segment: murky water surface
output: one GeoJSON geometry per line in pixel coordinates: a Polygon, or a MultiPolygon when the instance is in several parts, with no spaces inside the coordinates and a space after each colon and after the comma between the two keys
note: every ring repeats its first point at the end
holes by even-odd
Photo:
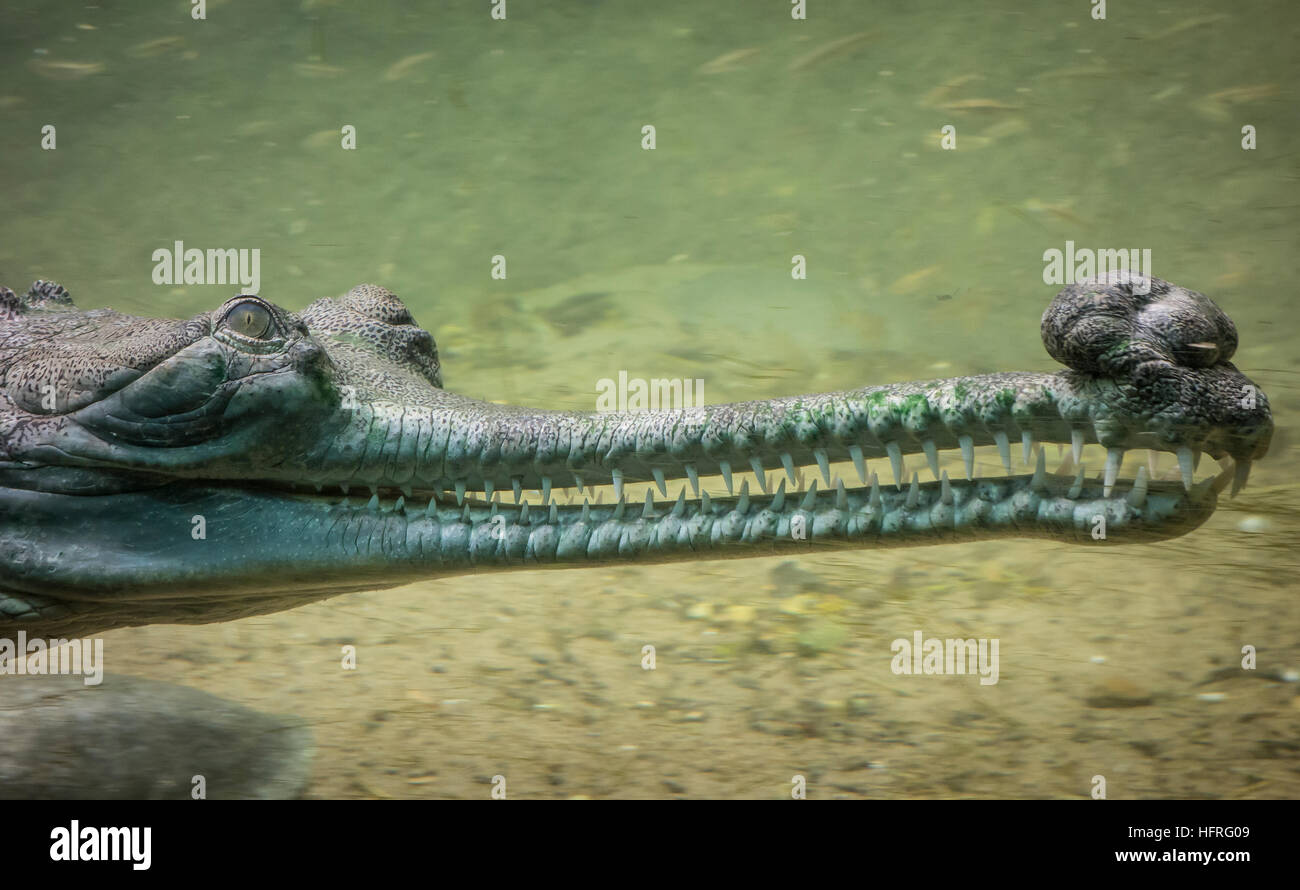
{"type": "Polygon", "coordinates": [[[1212,295],[1239,326],[1237,364],[1270,394],[1278,427],[1272,453],[1204,528],[1174,542],[1118,548],[1003,541],[802,558],[464,577],[342,597],[275,615],[204,627],[151,626],[106,634],[109,669],[186,684],[264,711],[296,714],[314,729],[319,748],[306,794],[313,797],[484,797],[502,774],[512,796],[786,796],[797,773],[815,797],[1084,797],[1102,774],[1110,797],[1294,797],[1300,794],[1300,653],[1294,441],[1300,424],[1297,300],[1297,10],[1290,2],[1111,4],[1108,22],[1091,21],[1087,4],[817,2],[808,22],[793,22],[778,3],[511,2],[506,22],[491,20],[486,4],[209,2],[207,21],[191,21],[188,3],[68,5],[12,0],[0,14],[0,281],[16,289],[41,276],[67,285],[82,306],[182,317],[215,308],[234,286],[153,284],[153,251],[174,245],[260,249],[261,294],[293,309],[368,280],[396,291],[439,342],[447,388],[485,399],[591,410],[600,377],[701,378],[708,403],[957,374],[1053,368],[1038,339],[1039,315],[1057,288],[1043,283],[1043,251],[1066,247],[1151,249],[1154,274],[1212,295]],[[1000,679],[895,676],[889,643],[920,630],[927,636],[1000,639],[1000,679]],[[358,670],[339,670],[343,644],[358,649],[358,670]],[[940,150],[939,128],[955,126],[958,151],[940,150]],[[808,280],[791,280],[791,255],[807,257],[808,280]],[[1244,645],[1258,650],[1256,671],[1238,670],[1244,645]],[[508,257],[507,279],[490,277],[493,255],[508,257]],[[658,649],[657,670],[640,669],[645,644],[658,649]],[[656,127],[657,149],[641,149],[643,126],[656,127]],[[1242,150],[1243,126],[1255,128],[1258,148],[1242,150]],[[44,126],[55,127],[56,150],[41,150],[44,126]],[[355,127],[355,151],[341,148],[342,127],[355,127]]]}

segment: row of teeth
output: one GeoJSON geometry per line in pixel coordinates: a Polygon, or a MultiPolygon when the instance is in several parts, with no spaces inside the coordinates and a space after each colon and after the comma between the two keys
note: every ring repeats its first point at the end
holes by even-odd
{"type": "MultiPolygon", "coordinates": [[[[657,491],[660,498],[669,499],[668,478],[656,467],[653,482],[624,483],[621,471],[614,469],[612,485],[585,485],[576,474],[574,488],[553,488],[549,478],[543,477],[541,490],[524,490],[519,480],[512,480],[515,505],[548,507],[556,503],[600,505],[605,495],[612,493],[614,504],[644,499],[649,510],[657,491]]],[[[692,498],[706,500],[711,496],[735,496],[738,483],[741,497],[746,499],[752,487],[783,500],[788,479],[794,492],[816,492],[816,480],[805,486],[805,467],[796,467],[789,455],[782,456],[785,472],[773,492],[770,475],[755,459],[750,472],[734,472],[726,461],[720,462],[720,476],[701,478],[691,465],[684,466],[688,479],[678,492],[677,502],[684,500],[689,485],[692,498]]],[[[1057,446],[1062,462],[1054,475],[1075,478],[1066,496],[1076,499],[1086,477],[1086,457],[1101,457],[1103,494],[1110,498],[1124,462],[1125,450],[1083,444],[1081,435],[1073,441],[1069,458],[1064,457],[1064,446],[1057,446]]],[[[1193,487],[1201,454],[1184,447],[1177,452],[1177,469],[1162,475],[1159,470],[1159,451],[1148,451],[1128,497],[1138,507],[1144,501],[1147,479],[1180,479],[1189,493],[1193,487]]],[[[1004,435],[995,448],[976,447],[968,440],[961,447],[960,464],[968,481],[999,473],[994,457],[1008,476],[1014,473],[1009,445],[1004,435]]],[[[850,463],[831,463],[823,450],[816,451],[817,469],[826,488],[844,488],[850,466],[863,485],[877,486],[879,482],[857,448],[850,463]]],[[[1025,470],[1033,472],[1035,489],[1046,491],[1045,449],[1028,442],[1023,452],[1025,470]]],[[[926,448],[924,452],[931,473],[943,486],[945,502],[949,496],[949,474],[944,465],[958,466],[949,453],[926,448]]],[[[501,492],[487,482],[482,492],[468,490],[464,482],[454,485],[457,506],[470,502],[482,505],[500,503],[501,492]]],[[[896,445],[888,451],[894,483],[900,491],[906,484],[914,492],[919,482],[919,473],[910,472],[896,445]]],[[[1242,461],[1233,466],[1233,495],[1246,484],[1251,462],[1242,461]]],[[[403,486],[395,509],[402,510],[414,493],[410,486],[403,486]]],[[[379,489],[370,485],[370,508],[379,509],[379,489]]],[[[433,509],[439,495],[433,493],[428,508],[433,509]]],[[[339,486],[346,497],[349,486],[339,486]]]]}

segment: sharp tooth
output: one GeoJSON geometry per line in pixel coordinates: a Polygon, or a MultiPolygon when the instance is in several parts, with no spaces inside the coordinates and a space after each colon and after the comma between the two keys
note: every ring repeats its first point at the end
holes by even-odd
{"type": "Polygon", "coordinates": [[[798,483],[792,456],[788,453],[781,454],[781,461],[788,478],[792,484],[798,483]]]}
{"type": "Polygon", "coordinates": [[[699,477],[696,468],[691,464],[686,464],[685,468],[691,488],[692,488],[693,496],[698,497],[700,493],[699,477]]]}
{"type": "Polygon", "coordinates": [[[653,495],[651,491],[647,490],[645,494],[645,501],[641,518],[647,520],[654,517],[654,506],[653,495]]]}
{"type": "Polygon", "coordinates": [[[1132,489],[1127,497],[1128,503],[1135,508],[1140,508],[1145,504],[1148,488],[1148,476],[1146,466],[1140,466],[1137,472],[1132,489]]]}
{"type": "Polygon", "coordinates": [[[876,473],[872,473],[870,481],[871,489],[869,499],[869,504],[872,510],[878,513],[882,508],[882,498],[876,473]]]}
{"type": "Polygon", "coordinates": [[[432,518],[436,517],[437,509],[437,502],[436,498],[431,497],[426,507],[425,514],[426,517],[432,518]]]}
{"type": "Polygon", "coordinates": [[[701,495],[700,510],[700,514],[707,514],[711,512],[711,499],[707,490],[701,495]]]}
{"type": "Polygon", "coordinates": [[[974,476],[974,465],[973,438],[969,435],[962,435],[958,437],[958,441],[965,467],[966,476],[968,480],[972,480],[974,476]]]}
{"type": "Polygon", "coordinates": [[[1065,496],[1072,500],[1076,499],[1080,496],[1084,482],[1085,474],[1084,465],[1080,463],[1076,477],[1073,484],[1065,496]]]}
{"type": "Polygon", "coordinates": [[[462,481],[457,481],[455,485],[456,496],[458,505],[463,505],[465,500],[466,488],[466,483],[462,481]]]}
{"type": "Polygon", "coordinates": [[[768,482],[765,470],[761,460],[756,456],[750,458],[750,462],[751,468],[756,477],[762,492],[766,494],[768,491],[768,482]]]}
{"type": "Polygon", "coordinates": [[[733,484],[731,467],[729,462],[724,460],[719,462],[719,468],[725,484],[728,494],[733,494],[733,484]]]}
{"type": "Polygon", "coordinates": [[[944,505],[950,506],[954,504],[954,496],[946,469],[941,476],[941,500],[944,505]]]}
{"type": "Polygon", "coordinates": [[[1250,459],[1242,459],[1237,462],[1234,471],[1232,486],[1230,496],[1235,497],[1238,492],[1246,485],[1251,469],[1252,463],[1250,459]]]}
{"type": "Polygon", "coordinates": [[[494,490],[494,484],[489,480],[485,480],[483,485],[484,491],[484,500],[491,500],[494,490]]]}
{"type": "Polygon", "coordinates": [[[685,489],[683,488],[679,493],[678,498],[675,503],[671,513],[673,517],[679,518],[684,515],[685,507],[685,489]]]}
{"type": "Polygon", "coordinates": [[[578,494],[582,494],[584,489],[584,484],[583,479],[581,475],[575,473],[574,478],[576,489],[578,494]]]}
{"type": "Polygon", "coordinates": [[[541,495],[543,504],[549,503],[551,494],[552,482],[548,476],[543,476],[542,479],[541,495]]]}
{"type": "Polygon", "coordinates": [[[522,498],[522,488],[521,481],[517,478],[512,478],[512,488],[514,497],[514,501],[517,506],[520,503],[522,498]]]}
{"type": "Polygon", "coordinates": [[[373,512],[377,512],[379,507],[379,499],[377,494],[373,494],[367,504],[367,509],[373,512]]]}
{"type": "Polygon", "coordinates": [[[590,505],[586,499],[584,499],[581,516],[581,521],[585,523],[590,522],[590,505]]]}
{"type": "Polygon", "coordinates": [[[621,501],[623,497],[623,472],[617,468],[613,468],[611,471],[613,489],[616,500],[621,501]]]}
{"type": "Polygon", "coordinates": [[[349,486],[345,484],[340,484],[339,488],[344,496],[347,496],[349,492],[349,486]]]}
{"type": "Polygon", "coordinates": [[[994,432],[994,439],[996,444],[1003,464],[1007,474],[1010,475],[1012,471],[1009,440],[1007,434],[1003,431],[999,430],[994,432]]]}
{"type": "Polygon", "coordinates": [[[399,487],[402,493],[406,498],[412,497],[413,492],[410,484],[399,487]]]}
{"type": "Polygon", "coordinates": [[[490,502],[490,516],[495,517],[498,515],[498,501],[494,499],[494,500],[490,502]]]}
{"type": "Polygon", "coordinates": [[[549,510],[548,519],[549,523],[553,525],[558,522],[558,506],[552,501],[549,505],[549,510]]]}
{"type": "Polygon", "coordinates": [[[373,485],[369,485],[369,489],[372,494],[372,495],[377,494],[378,490],[377,486],[373,485]]]}
{"type": "Polygon", "coordinates": [[[861,447],[857,445],[850,445],[849,450],[850,456],[853,463],[862,483],[866,484],[868,480],[867,471],[867,467],[863,452],[861,447]]]}
{"type": "Polygon", "coordinates": [[[785,479],[779,480],[776,492],[771,502],[770,509],[774,512],[778,513],[782,511],[785,503],[785,479]]]}
{"type": "Polygon", "coordinates": [[[1033,448],[1033,441],[1032,434],[1029,430],[1024,430],[1021,435],[1023,458],[1023,464],[1028,465],[1031,460],[1031,455],[1033,448]]]}
{"type": "Polygon", "coordinates": [[[525,501],[521,506],[518,523],[522,524],[527,523],[529,516],[529,504],[525,501]]]}
{"type": "Polygon", "coordinates": [[[461,516],[461,521],[472,525],[472,519],[470,506],[467,502],[463,508],[461,516]]]}
{"type": "Polygon", "coordinates": [[[1071,436],[1072,457],[1076,464],[1081,463],[1082,451],[1085,441],[1084,432],[1080,429],[1072,429],[1071,436]]]}
{"type": "Polygon", "coordinates": [[[393,512],[398,513],[405,513],[405,496],[400,494],[394,505],[393,512]]]}
{"type": "Polygon", "coordinates": [[[836,490],[835,505],[836,509],[843,510],[847,509],[848,504],[847,497],[847,492],[842,479],[836,478],[836,490]]]}
{"type": "Polygon", "coordinates": [[[824,449],[814,449],[814,457],[821,472],[825,484],[829,487],[831,484],[831,480],[828,455],[824,449]]]}
{"type": "Polygon", "coordinates": [[[745,514],[748,512],[750,504],[749,489],[748,480],[742,480],[739,497],[736,508],[740,513],[745,514]]]}
{"type": "Polygon", "coordinates": [[[895,479],[896,487],[901,490],[905,472],[905,468],[900,447],[896,441],[887,443],[886,449],[891,465],[895,479]]]}
{"type": "Polygon", "coordinates": [[[930,470],[936,479],[940,477],[940,470],[937,449],[935,442],[931,439],[926,439],[922,441],[922,447],[926,457],[930,470]]]}
{"type": "Polygon", "coordinates": [[[620,495],[613,511],[613,519],[620,521],[624,519],[626,502],[623,497],[620,495]]]}
{"type": "Polygon", "coordinates": [[[653,478],[659,491],[662,496],[666,497],[668,493],[666,482],[665,475],[662,469],[656,467],[652,469],[653,478]]]}
{"type": "Polygon", "coordinates": [[[1124,452],[1123,448],[1109,448],[1104,469],[1103,496],[1109,498],[1123,462],[1124,452]]]}
{"type": "Polygon", "coordinates": [[[1189,493],[1193,487],[1196,458],[1191,449],[1186,446],[1178,448],[1176,453],[1183,482],[1185,488],[1189,493]]]}
{"type": "Polygon", "coordinates": [[[1037,492],[1044,494],[1048,491],[1046,478],[1045,451],[1039,447],[1037,454],[1035,469],[1031,484],[1032,489],[1037,492]]]}
{"type": "Polygon", "coordinates": [[[919,501],[919,487],[917,474],[914,471],[909,487],[905,503],[906,508],[910,510],[917,508],[919,501]]]}
{"type": "Polygon", "coordinates": [[[813,480],[809,486],[801,504],[800,509],[806,511],[811,511],[815,504],[815,497],[817,489],[817,481],[813,480]]]}

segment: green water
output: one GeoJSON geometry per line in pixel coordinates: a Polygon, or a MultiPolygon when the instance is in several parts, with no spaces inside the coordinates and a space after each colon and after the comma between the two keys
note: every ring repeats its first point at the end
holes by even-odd
{"type": "Polygon", "coordinates": [[[1086,796],[1093,774],[1112,776],[1110,796],[1296,797],[1300,688],[1262,675],[1300,669],[1293,449],[1298,420],[1296,54],[1300,17],[1290,2],[1110,4],[1108,21],[1092,21],[1087,4],[811,2],[808,21],[792,21],[783,3],[510,2],[503,22],[484,3],[213,2],[197,23],[184,2],[64,6],[11,0],[0,13],[0,282],[20,290],[38,276],[65,284],[81,306],[181,317],[213,309],[237,290],[230,285],[154,285],[152,251],[171,246],[260,249],[261,294],[292,309],[368,280],[395,290],[438,340],[448,388],[484,398],[590,410],[597,380],[618,374],[702,378],[709,403],[959,373],[1052,368],[1038,340],[1038,316],[1057,288],[1042,281],[1045,249],[1150,248],[1156,275],[1211,295],[1238,324],[1236,364],[1270,394],[1279,433],[1246,492],[1187,539],[1102,554],[1051,544],[993,543],[797,560],[798,576],[778,560],[462,579],[360,595],[220,627],[149,627],[107,634],[120,669],[174,680],[313,723],[321,746],[310,796],[483,796],[486,776],[508,774],[518,796],[784,796],[794,772],[809,776],[812,796],[1086,796]],[[1004,667],[994,688],[957,678],[901,679],[888,672],[889,642],[914,630],[1001,638],[1004,667]],[[1247,644],[1261,653],[1256,676],[1222,679],[1247,644]],[[339,640],[360,646],[362,670],[338,671],[339,640]],[[637,652],[656,643],[662,666],[642,673],[637,652]],[[940,127],[956,126],[957,151],[940,150],[940,127]],[[791,279],[792,255],[807,257],[808,280],[791,279]],[[507,257],[507,279],[490,277],[496,254],[507,257]],[[342,127],[356,127],[356,150],[341,148],[342,127]],[[656,128],[655,150],[642,149],[643,126],[656,128]],[[1257,148],[1242,150],[1245,125],[1256,129],[1257,148]]]}

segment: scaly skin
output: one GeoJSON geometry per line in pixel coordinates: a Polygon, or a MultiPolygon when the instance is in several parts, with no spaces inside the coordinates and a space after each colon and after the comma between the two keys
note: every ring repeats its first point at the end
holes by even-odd
{"type": "Polygon", "coordinates": [[[436,347],[395,295],[367,285],[294,314],[247,294],[186,322],[77,311],[63,288],[40,281],[22,298],[0,289],[0,635],[71,635],[151,622],[211,622],[278,610],[339,593],[473,571],[764,555],[834,546],[900,546],[1012,535],[1092,542],[1098,516],[1105,516],[1106,542],[1158,540],[1184,534],[1208,518],[1227,476],[1193,485],[1192,470],[1201,452],[1235,461],[1234,493],[1267,447],[1273,426],[1266,397],[1228,361],[1237,344],[1233,324],[1207,297],[1155,279],[1144,296],[1123,273],[1063,289],[1043,316],[1043,341],[1069,369],[1055,374],[1003,373],[666,412],[627,414],[540,411],[481,402],[443,391],[436,347]],[[974,447],[995,445],[1009,471],[1013,443],[1030,456],[1044,442],[1103,445],[1109,454],[1101,480],[1048,476],[1040,447],[1034,474],[968,481],[938,473],[937,452],[958,448],[969,471],[974,447]],[[1177,453],[1184,483],[1119,476],[1124,451],[1136,447],[1177,453]],[[612,485],[615,506],[556,505],[554,490],[612,485]],[[652,481],[663,499],[627,504],[623,487],[652,481]],[[923,454],[936,479],[925,482],[902,471],[909,454],[923,454]],[[730,495],[710,498],[697,478],[721,475],[730,495]],[[376,492],[358,504],[311,487],[376,492]],[[805,466],[823,482],[787,493],[805,466]],[[761,490],[733,484],[732,474],[754,471],[761,490]],[[892,485],[880,483],[868,462],[880,459],[892,485]],[[834,461],[852,465],[843,478],[831,474],[834,461]],[[192,536],[198,516],[206,536],[192,536]]]}

